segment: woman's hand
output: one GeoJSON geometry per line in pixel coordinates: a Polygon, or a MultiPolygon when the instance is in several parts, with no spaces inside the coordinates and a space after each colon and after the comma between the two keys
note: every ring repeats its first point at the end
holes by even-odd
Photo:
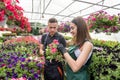
{"type": "Polygon", "coordinates": [[[63,45],[61,44],[60,43],[57,47],[58,51],[59,51],[63,54],[67,52],[67,51],[63,45]]]}

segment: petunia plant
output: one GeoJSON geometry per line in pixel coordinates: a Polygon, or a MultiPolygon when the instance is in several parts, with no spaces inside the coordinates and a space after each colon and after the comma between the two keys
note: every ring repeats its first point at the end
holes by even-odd
{"type": "Polygon", "coordinates": [[[114,33],[119,31],[120,29],[119,17],[116,15],[109,15],[107,12],[103,11],[99,11],[97,12],[92,14],[88,17],[87,22],[88,26],[91,31],[94,30],[97,32],[107,32],[114,33]]]}
{"type": "Polygon", "coordinates": [[[58,28],[58,31],[61,32],[70,32],[70,22],[68,21],[64,22],[61,22],[58,28]]]}
{"type": "Polygon", "coordinates": [[[63,61],[63,58],[59,51],[57,49],[57,45],[59,44],[58,40],[54,39],[52,43],[47,46],[46,51],[46,59],[59,61],[63,61]]]}
{"type": "Polygon", "coordinates": [[[28,80],[34,80],[32,79],[36,80],[41,79],[41,74],[43,70],[43,68],[44,62],[43,57],[40,57],[39,52],[38,44],[30,42],[26,43],[27,42],[15,42],[17,43],[13,42],[15,43],[5,43],[0,46],[0,79],[7,80],[14,79],[12,80],[19,78],[24,78],[28,80]]]}
{"type": "Polygon", "coordinates": [[[21,28],[27,30],[25,31],[30,32],[31,30],[30,23],[28,21],[28,17],[27,19],[24,15],[23,17],[23,11],[24,11],[22,7],[21,7],[16,4],[19,4],[19,0],[0,0],[0,13],[1,17],[0,15],[0,21],[2,21],[6,19],[7,19],[7,23],[10,27],[10,25],[17,26],[21,28]]]}

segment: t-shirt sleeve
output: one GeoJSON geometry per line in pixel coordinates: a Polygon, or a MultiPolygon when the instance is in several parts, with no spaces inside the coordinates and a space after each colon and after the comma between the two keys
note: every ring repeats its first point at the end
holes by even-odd
{"type": "Polygon", "coordinates": [[[64,47],[66,47],[66,41],[64,37],[62,36],[61,35],[61,40],[60,40],[64,47]]]}
{"type": "Polygon", "coordinates": [[[42,35],[41,40],[41,44],[44,44],[45,35],[46,34],[42,35]]]}

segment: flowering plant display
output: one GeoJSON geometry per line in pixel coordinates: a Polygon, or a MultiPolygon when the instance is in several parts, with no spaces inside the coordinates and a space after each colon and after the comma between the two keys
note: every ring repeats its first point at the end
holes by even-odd
{"type": "Polygon", "coordinates": [[[119,17],[115,15],[112,15],[112,16],[107,13],[108,12],[103,11],[99,11],[95,13],[90,15],[87,20],[88,20],[87,23],[88,25],[90,30],[96,30],[96,32],[111,32],[109,33],[113,32],[114,33],[119,31],[120,29],[119,17]]]}
{"type": "Polygon", "coordinates": [[[68,21],[64,22],[61,22],[58,28],[58,31],[61,32],[69,32],[70,30],[70,22],[68,21]]]}
{"type": "Polygon", "coordinates": [[[41,79],[41,75],[43,70],[44,61],[43,56],[42,58],[39,54],[39,49],[38,47],[39,45],[35,43],[29,42],[15,42],[13,43],[5,43],[0,45],[0,79],[5,80],[16,80],[20,79],[19,80],[24,78],[24,80],[26,79],[27,80],[36,80],[41,79]]]}
{"type": "Polygon", "coordinates": [[[50,60],[54,60],[53,59],[57,61],[63,61],[64,60],[62,55],[61,54],[57,49],[57,45],[59,44],[58,40],[54,39],[52,43],[47,46],[46,51],[46,59],[50,60]]]}
{"type": "Polygon", "coordinates": [[[18,79],[15,78],[10,79],[12,80],[28,80],[26,78],[22,77],[20,78],[16,78],[18,79]]]}
{"type": "Polygon", "coordinates": [[[2,21],[6,19],[7,16],[7,23],[9,26],[12,25],[17,26],[23,29],[24,29],[29,32],[31,31],[30,23],[28,22],[28,18],[24,17],[23,14],[23,8],[17,5],[19,2],[18,0],[0,0],[0,13],[1,17],[0,15],[0,21],[2,21]]]}
{"type": "Polygon", "coordinates": [[[4,43],[8,44],[9,43],[16,43],[17,42],[22,44],[23,42],[26,43],[34,43],[38,45],[40,45],[39,41],[37,40],[32,36],[22,36],[24,37],[13,38],[4,42],[4,43]]]}

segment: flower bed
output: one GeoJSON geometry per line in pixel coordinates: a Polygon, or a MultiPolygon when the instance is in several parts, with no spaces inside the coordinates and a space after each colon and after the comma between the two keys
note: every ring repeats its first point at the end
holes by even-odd
{"type": "Polygon", "coordinates": [[[94,80],[120,80],[120,43],[111,41],[96,40],[92,41],[94,42],[95,49],[94,47],[93,53],[92,62],[89,68],[89,72],[91,73],[91,79],[94,80]]]}
{"type": "Polygon", "coordinates": [[[6,41],[5,43],[20,42],[24,42],[28,43],[31,42],[29,43],[33,42],[31,43],[37,43],[35,44],[40,45],[39,41],[37,40],[32,36],[22,36],[20,37],[11,39],[6,41]]]}
{"type": "Polygon", "coordinates": [[[43,64],[44,66],[44,61],[43,57],[40,57],[39,53],[39,49],[38,47],[39,45],[33,42],[29,42],[29,40],[27,43],[23,41],[24,42],[20,41],[22,42],[16,42],[12,43],[10,42],[4,43],[1,45],[0,46],[0,76],[3,80],[8,79],[6,80],[13,79],[22,78],[22,77],[27,79],[30,80],[34,80],[41,79],[41,75],[44,67],[43,64]]]}

